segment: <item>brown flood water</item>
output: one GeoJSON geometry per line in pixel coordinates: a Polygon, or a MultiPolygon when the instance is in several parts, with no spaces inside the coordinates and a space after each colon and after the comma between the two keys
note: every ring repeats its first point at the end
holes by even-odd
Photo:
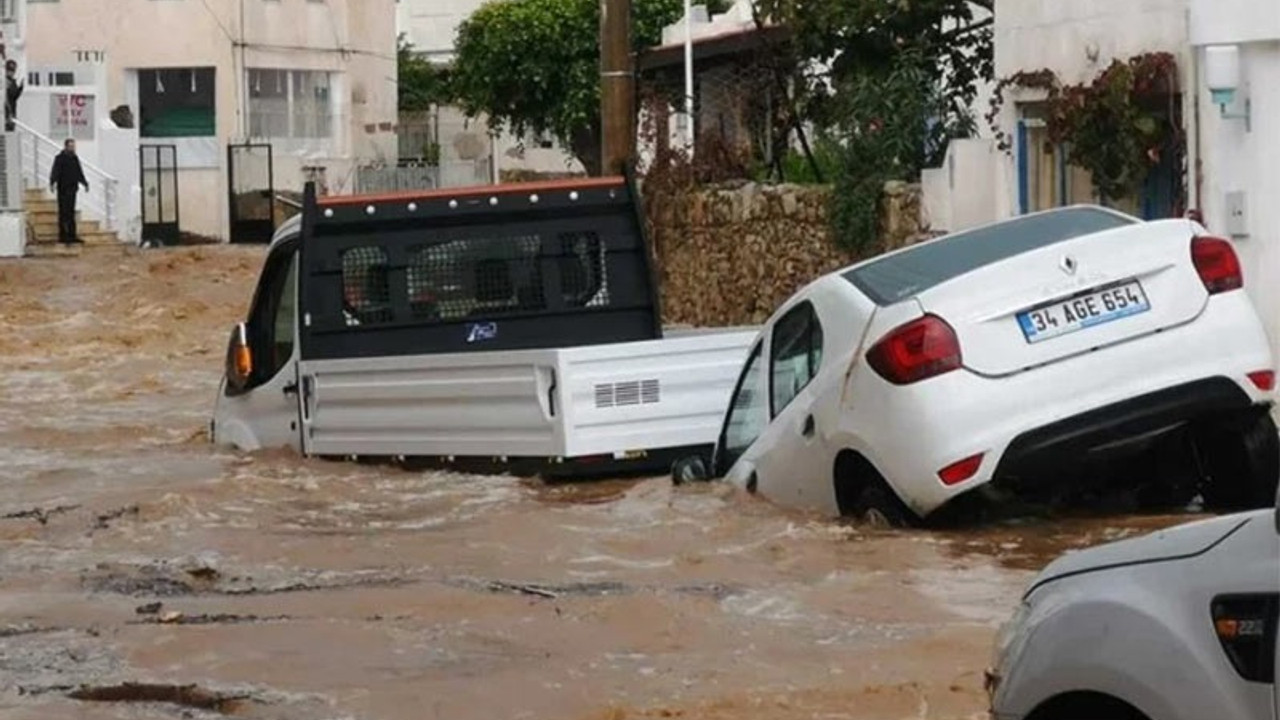
{"type": "Polygon", "coordinates": [[[103,718],[600,719],[670,717],[761,720],[813,718],[986,718],[981,679],[995,632],[1033,572],[1060,552],[1184,521],[1186,516],[1038,521],[953,532],[879,533],[789,512],[718,485],[674,489],[665,478],[548,487],[539,482],[303,460],[284,452],[249,456],[214,450],[204,440],[227,333],[249,301],[262,250],[221,247],[157,251],[87,250],[80,257],[0,262],[0,682],[0,718],[103,718]]]}

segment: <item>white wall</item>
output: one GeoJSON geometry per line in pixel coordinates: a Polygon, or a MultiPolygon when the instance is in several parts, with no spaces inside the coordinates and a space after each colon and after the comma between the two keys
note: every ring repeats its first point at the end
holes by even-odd
{"type": "Polygon", "coordinates": [[[185,169],[180,173],[181,225],[187,231],[226,238],[228,227],[226,145],[247,135],[245,68],[257,67],[328,71],[335,74],[331,94],[335,108],[335,138],[322,144],[276,143],[276,188],[301,189],[303,164],[328,165],[329,186],[339,191],[347,187],[356,162],[396,157],[396,121],[395,0],[328,0],[323,3],[208,0],[197,2],[156,2],[152,0],[59,0],[28,5],[26,23],[26,60],[29,68],[97,66],[102,82],[97,86],[99,120],[105,120],[112,107],[128,103],[138,120],[136,68],[212,66],[216,68],[217,132],[211,139],[179,139],[185,169]],[[248,47],[236,47],[242,38],[248,47]]]}
{"type": "Polygon", "coordinates": [[[1001,155],[990,138],[974,138],[951,141],[942,168],[924,170],[922,177],[922,223],[932,231],[955,232],[987,224],[994,220],[997,196],[998,174],[1002,168],[1001,155]]]}
{"type": "Polygon", "coordinates": [[[1280,194],[1280,120],[1280,5],[1236,0],[1192,0],[1193,38],[1201,62],[1197,88],[1201,122],[1200,133],[1204,179],[1202,205],[1207,226],[1216,234],[1231,237],[1226,201],[1228,192],[1245,192],[1244,234],[1232,238],[1244,266],[1246,288],[1257,305],[1271,339],[1273,354],[1280,360],[1280,204],[1274,201],[1280,194]],[[1251,102],[1251,130],[1247,130],[1243,120],[1221,118],[1222,112],[1212,101],[1204,79],[1203,45],[1239,43],[1242,75],[1235,106],[1226,108],[1230,114],[1242,112],[1244,98],[1251,102]]]}
{"type": "Polygon", "coordinates": [[[483,4],[485,0],[396,0],[396,17],[398,32],[405,34],[416,50],[434,61],[447,62],[452,60],[457,26],[483,4]]]}
{"type": "MultiPolygon", "coordinates": [[[[995,19],[995,74],[998,81],[1020,71],[1053,70],[1065,85],[1089,82],[1115,59],[1125,60],[1135,55],[1152,52],[1170,52],[1176,56],[1183,76],[1183,87],[1189,86],[1193,78],[1193,65],[1188,47],[1187,0],[1021,0],[999,4],[995,19]]],[[[1011,217],[1018,211],[1016,159],[1005,154],[998,177],[996,217],[1011,217]]],[[[1040,99],[1043,94],[1008,88],[999,121],[1004,132],[1012,134],[1017,126],[1016,102],[1040,99]]],[[[1193,122],[1193,113],[1184,113],[1188,123],[1193,122]]]]}
{"type": "MultiPolygon", "coordinates": [[[[404,34],[416,51],[433,62],[447,63],[453,60],[457,27],[484,4],[485,0],[396,0],[396,16],[397,34],[404,34]]],[[[554,142],[551,148],[541,148],[509,132],[503,132],[488,145],[486,152],[492,151],[498,175],[505,169],[543,173],[583,173],[583,168],[567,151],[554,142]]],[[[450,149],[459,138],[470,145],[470,136],[476,133],[488,136],[489,130],[484,116],[464,122],[455,108],[441,108],[441,129],[442,163],[453,162],[454,166],[442,166],[442,185],[473,184],[463,181],[474,175],[469,167],[470,159],[448,158],[450,149]]]]}

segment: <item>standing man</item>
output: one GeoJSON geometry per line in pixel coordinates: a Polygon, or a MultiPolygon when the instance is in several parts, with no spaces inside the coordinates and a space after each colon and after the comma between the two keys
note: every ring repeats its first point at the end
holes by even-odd
{"type": "Polygon", "coordinates": [[[67,139],[64,144],[64,150],[57,155],[53,164],[50,177],[50,188],[57,194],[58,212],[59,242],[67,245],[84,243],[77,237],[76,218],[76,197],[79,186],[83,186],[86,192],[90,189],[76,152],[75,139],[67,139]]]}
{"type": "Polygon", "coordinates": [[[5,128],[9,132],[14,131],[17,112],[17,103],[24,90],[24,85],[17,80],[17,62],[11,59],[6,61],[5,128]]]}

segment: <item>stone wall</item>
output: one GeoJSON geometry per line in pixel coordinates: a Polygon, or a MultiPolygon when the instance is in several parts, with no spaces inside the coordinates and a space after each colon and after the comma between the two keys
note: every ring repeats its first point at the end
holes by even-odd
{"type": "MultiPolygon", "coordinates": [[[[737,183],[672,197],[645,196],[650,235],[656,253],[665,322],[703,326],[723,326],[762,323],[784,301],[811,280],[860,259],[836,247],[828,221],[829,187],[822,186],[768,185],[737,183]]],[[[920,187],[896,182],[886,187],[883,226],[886,232],[881,250],[901,247],[927,235],[919,225],[920,187]]]]}

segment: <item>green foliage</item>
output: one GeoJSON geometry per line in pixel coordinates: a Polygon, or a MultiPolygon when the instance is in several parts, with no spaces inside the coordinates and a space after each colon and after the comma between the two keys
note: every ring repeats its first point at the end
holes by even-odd
{"type": "MultiPolygon", "coordinates": [[[[825,184],[835,177],[842,158],[842,147],[825,137],[818,137],[811,147],[812,164],[804,153],[796,150],[790,150],[781,162],[782,176],[786,182],[800,184],[825,184]],[[815,164],[818,170],[815,174],[815,164]]],[[[756,174],[757,181],[766,182],[771,176],[771,168],[761,167],[756,174]]]]}
{"type": "Polygon", "coordinates": [[[872,251],[879,239],[881,202],[885,183],[890,180],[917,181],[922,168],[941,164],[950,138],[973,136],[977,126],[971,109],[981,83],[993,77],[993,0],[759,0],[761,12],[792,27],[795,66],[811,69],[796,82],[798,114],[817,129],[816,147],[835,148],[832,219],[837,240],[844,248],[856,252],[872,251]],[[978,18],[978,8],[988,12],[978,18]]]}
{"type": "Polygon", "coordinates": [[[853,75],[838,87],[834,98],[840,121],[830,132],[839,156],[832,202],[832,220],[837,241],[845,249],[856,252],[873,251],[880,238],[880,211],[884,185],[891,180],[916,179],[930,158],[926,148],[954,129],[927,120],[942,116],[949,100],[934,84],[928,58],[916,50],[897,54],[893,64],[853,75]]]}
{"type": "MultiPolygon", "coordinates": [[[[999,81],[988,120],[997,128],[1004,90],[1011,85],[1040,89],[1046,92],[1046,124],[1050,142],[1068,146],[1068,162],[1090,172],[1095,187],[1103,198],[1112,200],[1137,196],[1150,171],[1159,164],[1165,153],[1173,153],[1181,159],[1185,148],[1185,137],[1171,110],[1178,77],[1176,59],[1170,53],[1149,53],[1135,56],[1126,61],[1115,60],[1088,84],[1063,86],[1054,74],[1047,70],[1020,73],[999,81]]],[[[997,136],[1003,149],[1011,151],[1011,138],[997,129],[997,136]]]]}
{"type": "MultiPolygon", "coordinates": [[[[471,115],[486,114],[496,129],[508,128],[521,135],[527,132],[548,133],[566,147],[594,174],[600,167],[599,0],[495,0],[484,5],[459,27],[452,85],[458,103],[471,115]]],[[[659,42],[662,27],[678,20],[683,10],[683,0],[633,0],[633,47],[648,47],[659,42]]]]}
{"type": "Polygon", "coordinates": [[[400,111],[423,111],[431,109],[433,105],[449,103],[452,99],[449,69],[432,63],[423,58],[415,52],[411,44],[401,35],[399,39],[397,51],[398,71],[398,102],[400,111]]]}
{"type": "Polygon", "coordinates": [[[947,126],[961,125],[977,95],[979,83],[993,77],[993,0],[759,0],[760,12],[788,24],[795,32],[794,46],[799,59],[819,64],[820,68],[802,86],[806,118],[828,128],[838,122],[840,105],[830,92],[862,74],[883,75],[899,63],[898,56],[907,53],[926,59],[928,71],[946,100],[947,126]],[[985,9],[988,15],[978,20],[974,9],[985,9]]]}

